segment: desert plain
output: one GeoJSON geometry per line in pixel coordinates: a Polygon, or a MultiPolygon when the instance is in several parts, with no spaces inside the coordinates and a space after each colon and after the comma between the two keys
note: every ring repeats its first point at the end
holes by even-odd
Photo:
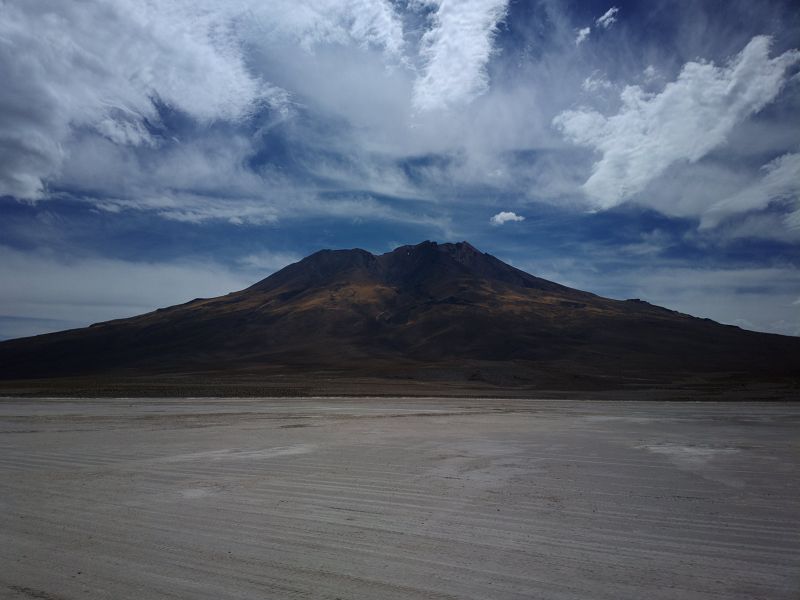
{"type": "Polygon", "coordinates": [[[27,600],[188,598],[209,600],[278,598],[363,599],[797,599],[800,595],[800,404],[773,402],[637,402],[460,398],[34,399],[9,397],[0,400],[0,597],[27,600]]]}

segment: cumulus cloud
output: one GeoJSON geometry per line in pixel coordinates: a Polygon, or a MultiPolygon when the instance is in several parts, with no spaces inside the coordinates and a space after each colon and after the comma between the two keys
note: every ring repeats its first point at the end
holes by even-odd
{"type": "Polygon", "coordinates": [[[605,29],[607,29],[613,25],[617,20],[617,15],[619,12],[619,7],[611,7],[602,15],[596,20],[596,25],[605,29]]]}
{"type": "Polygon", "coordinates": [[[778,94],[785,83],[787,70],[800,61],[800,52],[792,49],[774,58],[769,58],[770,38],[757,35],[729,64],[720,67],[710,62],[690,62],[685,64],[676,80],[667,84],[659,94],[649,94],[637,85],[628,86],[621,92],[621,106],[617,114],[607,117],[594,110],[584,108],[562,112],[554,120],[554,124],[570,141],[593,149],[602,154],[582,188],[599,208],[608,208],[619,204],[640,192],[671,165],[679,161],[696,162],[725,141],[735,126],[770,103],[778,94]]]}
{"type": "Polygon", "coordinates": [[[591,27],[585,27],[578,30],[575,42],[576,45],[579,45],[585,41],[589,36],[591,32],[591,27]]]}
{"type": "Polygon", "coordinates": [[[429,110],[464,104],[486,91],[488,84],[486,66],[493,51],[493,42],[498,24],[506,15],[508,0],[428,0],[426,4],[436,7],[431,28],[423,35],[420,44],[420,54],[425,63],[423,75],[415,82],[413,100],[414,107],[419,110],[429,110]]]}
{"type": "Polygon", "coordinates": [[[490,218],[490,223],[495,226],[499,226],[504,224],[508,222],[515,222],[524,221],[525,217],[517,215],[516,213],[508,211],[503,211],[496,214],[490,218]]]}

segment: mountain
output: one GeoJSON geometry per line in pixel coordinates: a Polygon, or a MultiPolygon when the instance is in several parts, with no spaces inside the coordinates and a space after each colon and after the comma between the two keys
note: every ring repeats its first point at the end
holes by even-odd
{"type": "Polygon", "coordinates": [[[532,276],[464,243],[425,242],[377,256],[363,250],[322,250],[271,275],[247,289],[216,298],[199,299],[135,317],[101,323],[84,328],[0,343],[0,379],[174,373],[327,373],[330,378],[348,374],[415,379],[476,379],[500,385],[569,385],[580,379],[587,385],[604,382],[669,381],[701,377],[732,378],[796,377],[800,372],[800,339],[746,331],[673,311],[638,300],[611,300],[532,276]]]}

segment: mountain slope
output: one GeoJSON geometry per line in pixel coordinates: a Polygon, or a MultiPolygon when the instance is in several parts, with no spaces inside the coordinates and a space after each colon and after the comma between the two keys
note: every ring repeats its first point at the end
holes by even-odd
{"type": "Polygon", "coordinates": [[[136,317],[97,324],[92,327],[0,343],[0,379],[129,372],[164,373],[181,371],[255,369],[280,366],[287,369],[328,368],[341,372],[390,373],[399,369],[449,369],[474,362],[506,369],[518,379],[535,380],[540,370],[631,380],[641,377],[666,381],[696,374],[740,373],[749,376],[791,376],[800,373],[800,339],[751,332],[678,313],[635,300],[611,300],[534,277],[468,245],[426,242],[377,256],[362,250],[321,250],[244,290],[216,298],[196,300],[136,317]]]}

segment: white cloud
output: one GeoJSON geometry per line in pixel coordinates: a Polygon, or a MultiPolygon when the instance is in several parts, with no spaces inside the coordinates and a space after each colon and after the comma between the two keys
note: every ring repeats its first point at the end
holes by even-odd
{"type": "MultiPolygon", "coordinates": [[[[314,213],[408,221],[402,198],[413,198],[437,204],[430,221],[449,226],[442,217],[465,191],[481,187],[528,196],[531,200],[584,206],[580,186],[600,206],[611,206],[634,196],[659,174],[660,164],[681,164],[679,144],[666,134],[683,126],[674,126],[666,92],[648,94],[672,68],[651,51],[641,65],[617,60],[631,48],[596,58],[573,50],[574,23],[557,3],[543,3],[557,43],[508,49],[497,72],[513,73],[489,84],[487,70],[495,48],[494,34],[508,7],[506,0],[413,0],[405,4],[383,0],[185,0],[85,0],[80,4],[47,0],[5,0],[0,37],[0,192],[28,198],[51,197],[66,190],[97,198],[105,210],[141,210],[187,222],[271,223],[314,213]],[[553,118],[572,102],[582,86],[581,100],[592,103],[597,112],[581,109],[561,114],[564,134],[582,118],[597,129],[584,135],[584,144],[599,151],[595,173],[588,182],[589,152],[564,146],[563,136],[552,126],[553,118]],[[626,75],[642,85],[641,106],[616,109],[618,82],[626,75]],[[356,190],[383,200],[329,203],[319,191],[356,190]],[[154,99],[192,117],[159,125],[154,99]],[[645,140],[637,147],[636,126],[653,133],[654,156],[645,140]],[[603,77],[613,59],[614,86],[603,77]],[[260,110],[268,102],[275,110],[260,110]]],[[[735,136],[753,138],[752,156],[773,156],[796,150],[797,139],[779,123],[773,128],[792,143],[764,151],[763,140],[777,138],[754,119],[736,130],[735,136]],[[750,125],[759,135],[743,134],[750,125]]],[[[655,206],[653,185],[645,201],[666,213],[695,216],[708,181],[700,181],[688,200],[663,193],[655,206]]],[[[701,130],[724,111],[701,103],[701,130]]],[[[731,90],[760,86],[737,75],[729,81],[731,90]]],[[[732,196],[731,189],[713,189],[704,205],[732,196]]],[[[688,63],[722,74],[728,71],[704,63],[688,63]]]]}
{"type": "Polygon", "coordinates": [[[230,197],[208,196],[182,192],[166,192],[134,198],[90,198],[84,199],[102,211],[116,213],[127,211],[145,211],[154,213],[165,219],[196,225],[213,222],[223,221],[233,225],[262,225],[311,217],[325,216],[361,222],[389,222],[410,224],[439,230],[444,237],[456,237],[449,216],[422,214],[417,210],[409,211],[378,200],[368,195],[356,194],[334,198],[325,198],[313,193],[295,189],[286,189],[283,194],[276,190],[272,194],[278,198],[268,196],[254,197],[230,197]]]}
{"type": "Polygon", "coordinates": [[[120,212],[124,210],[142,210],[151,211],[166,219],[185,223],[198,224],[213,221],[225,221],[234,225],[259,225],[278,222],[278,210],[266,201],[255,199],[210,197],[184,193],[164,193],[159,195],[137,199],[90,199],[92,203],[100,209],[109,212],[120,212]]]}
{"type": "MultiPolygon", "coordinates": [[[[396,4],[387,0],[170,0],[86,0],[79,5],[48,0],[7,0],[19,32],[5,36],[24,60],[2,61],[15,53],[0,51],[0,69],[20,69],[0,75],[5,87],[0,90],[0,192],[23,198],[54,198],[67,189],[165,215],[200,223],[203,214],[217,213],[219,219],[239,220],[231,206],[211,207],[212,199],[240,198],[246,205],[266,204],[255,212],[268,216],[277,205],[291,205],[297,193],[312,194],[320,189],[359,189],[367,193],[442,201],[442,188],[514,181],[504,153],[533,145],[561,145],[550,126],[552,110],[542,106],[568,85],[560,72],[557,85],[546,83],[547,94],[536,95],[538,78],[551,70],[530,64],[525,78],[488,87],[487,64],[493,52],[495,27],[505,13],[507,1],[426,2],[431,18],[423,21],[418,2],[396,4]],[[413,178],[397,163],[405,158],[437,154],[458,158],[442,169],[440,182],[413,178]],[[188,114],[160,124],[154,100],[188,114]],[[35,37],[39,15],[47,8],[54,22],[35,37]],[[424,98],[428,108],[458,105],[459,111],[422,110],[417,102],[424,98]],[[292,151],[272,153],[268,146],[276,137],[292,151]],[[404,35],[404,19],[415,27],[404,35]],[[81,50],[78,57],[62,48],[81,50]],[[482,93],[481,103],[468,101],[482,93]],[[268,102],[275,110],[260,110],[268,102]]],[[[261,219],[251,212],[243,221],[261,219]]]]}
{"type": "Polygon", "coordinates": [[[134,145],[155,143],[143,123],[157,121],[156,100],[185,112],[204,124],[218,119],[237,120],[248,116],[260,103],[281,102],[284,95],[249,73],[237,42],[230,33],[233,24],[210,12],[180,4],[161,9],[161,3],[125,1],[72,3],[46,0],[4,2],[0,30],[0,79],[4,82],[0,90],[0,193],[36,199],[44,194],[47,179],[58,173],[72,132],[79,128],[91,128],[115,142],[134,145]]]}
{"type": "Polygon", "coordinates": [[[608,117],[588,108],[562,112],[554,120],[554,124],[569,139],[577,144],[595,149],[602,155],[582,188],[598,207],[607,208],[617,205],[641,191],[672,164],[681,161],[695,162],[723,143],[735,126],[770,103],[779,93],[785,81],[786,70],[800,61],[800,52],[792,49],[775,58],[769,59],[770,38],[761,36],[755,38],[727,65],[720,68],[709,62],[690,62],[685,65],[676,81],[668,83],[659,94],[648,94],[638,86],[627,86],[621,94],[622,105],[618,114],[608,117]]]}
{"type": "Polygon", "coordinates": [[[487,90],[488,80],[486,65],[493,51],[493,44],[497,26],[506,14],[508,0],[428,0],[428,4],[436,7],[432,26],[423,36],[420,43],[420,54],[425,62],[423,75],[415,82],[413,101],[414,107],[420,111],[449,107],[467,103],[487,90]]]}
{"type": "MultiPolygon", "coordinates": [[[[800,234],[800,209],[798,209],[786,216],[784,220],[784,224],[795,234],[800,234]]],[[[797,237],[800,239],[800,236],[797,237]]]]}
{"type": "MultiPolygon", "coordinates": [[[[616,22],[619,9],[616,7],[612,7],[595,21],[595,25],[604,29],[607,29],[616,22]]],[[[580,45],[590,36],[592,29],[589,25],[578,30],[575,42],[576,45],[580,45]]]]}
{"type": "Polygon", "coordinates": [[[793,153],[784,155],[770,162],[762,168],[765,174],[761,179],[743,189],[734,195],[714,203],[702,215],[700,229],[706,229],[717,225],[726,218],[732,215],[767,207],[771,202],[779,200],[787,200],[800,208],[800,153],[793,153]]]}
{"type": "Polygon", "coordinates": [[[586,91],[592,93],[606,90],[610,90],[613,86],[610,81],[609,81],[601,75],[594,73],[582,81],[581,87],[586,91]]]}
{"type": "Polygon", "coordinates": [[[290,38],[310,52],[316,44],[345,43],[379,48],[400,62],[404,44],[402,26],[389,0],[277,0],[268,4],[255,0],[174,0],[165,3],[154,0],[88,0],[79,4],[54,0],[9,0],[3,3],[3,17],[0,21],[0,173],[0,194],[35,200],[46,196],[48,184],[60,177],[75,132],[90,130],[118,145],[158,147],[161,142],[148,126],[159,128],[157,102],[186,113],[201,127],[220,121],[241,122],[268,105],[279,113],[289,110],[289,95],[257,74],[245,53],[268,38],[290,38]]]}
{"type": "Polygon", "coordinates": [[[503,211],[496,214],[490,218],[490,223],[495,226],[499,226],[504,224],[508,222],[515,222],[524,221],[525,217],[517,215],[513,212],[503,211]]]}
{"type": "Polygon", "coordinates": [[[619,7],[611,7],[601,16],[596,20],[596,25],[603,28],[607,29],[617,21],[617,15],[619,12],[619,7]]]}
{"type": "MultiPolygon", "coordinates": [[[[381,48],[389,55],[398,58],[402,56],[405,43],[402,23],[389,0],[275,0],[263,4],[253,0],[246,1],[232,2],[237,11],[246,15],[253,23],[253,33],[258,36],[289,36],[308,52],[312,52],[318,44],[347,44],[351,42],[365,46],[370,45],[381,48]]],[[[206,0],[207,5],[216,9],[218,2],[206,0]]]]}

